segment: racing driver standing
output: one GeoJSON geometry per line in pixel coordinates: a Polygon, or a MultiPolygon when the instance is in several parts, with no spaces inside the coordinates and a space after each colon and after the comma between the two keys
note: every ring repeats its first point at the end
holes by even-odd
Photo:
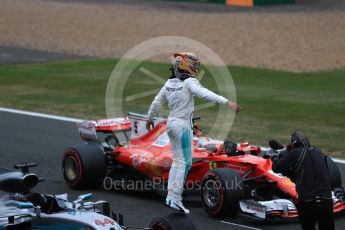
{"type": "Polygon", "coordinates": [[[216,94],[202,86],[196,78],[200,71],[200,62],[194,53],[181,52],[183,53],[175,53],[172,59],[172,76],[167,81],[153,101],[149,110],[146,127],[149,131],[154,123],[153,121],[154,117],[163,103],[167,102],[170,112],[167,122],[167,130],[173,154],[173,163],[169,173],[168,186],[168,194],[165,203],[168,207],[184,213],[189,213],[189,210],[184,207],[182,203],[182,196],[185,180],[192,163],[193,141],[192,122],[194,107],[194,95],[208,101],[226,105],[234,111],[239,112],[242,108],[235,103],[228,100],[222,96],[216,94]]]}

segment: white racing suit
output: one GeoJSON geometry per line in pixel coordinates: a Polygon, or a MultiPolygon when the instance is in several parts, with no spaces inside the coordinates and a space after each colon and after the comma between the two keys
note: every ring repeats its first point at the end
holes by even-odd
{"type": "Polygon", "coordinates": [[[208,101],[222,104],[226,104],[228,100],[225,98],[216,94],[200,85],[199,81],[195,78],[190,77],[183,81],[177,78],[170,79],[167,81],[153,101],[148,114],[149,119],[153,119],[156,114],[163,103],[167,101],[170,112],[167,123],[167,130],[173,154],[173,163],[169,173],[167,202],[171,200],[180,204],[182,200],[182,194],[185,180],[192,163],[193,141],[192,122],[194,107],[194,96],[197,96],[208,101]]]}

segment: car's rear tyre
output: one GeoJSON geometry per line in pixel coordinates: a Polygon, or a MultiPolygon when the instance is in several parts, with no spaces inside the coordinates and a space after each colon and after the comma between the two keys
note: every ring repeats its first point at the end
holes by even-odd
{"type": "Polygon", "coordinates": [[[245,195],[244,189],[244,185],[240,174],[233,170],[226,168],[220,168],[218,169],[214,169],[208,172],[205,176],[202,182],[201,193],[201,200],[204,208],[208,215],[218,218],[223,217],[232,217],[236,215],[240,210],[239,204],[239,200],[244,199],[245,195]]]}
{"type": "Polygon", "coordinates": [[[99,184],[105,175],[105,158],[104,153],[99,145],[94,144],[90,143],[91,144],[83,144],[70,147],[65,150],[62,163],[62,169],[65,182],[73,189],[83,189],[92,187],[99,184]]]}
{"type": "Polygon", "coordinates": [[[332,189],[334,189],[342,186],[342,178],[338,167],[334,161],[329,157],[327,157],[327,165],[329,170],[331,183],[332,189]]]}
{"type": "Polygon", "coordinates": [[[178,230],[182,229],[187,230],[194,230],[196,229],[194,225],[187,215],[180,213],[172,213],[168,215],[167,216],[154,218],[151,222],[149,228],[155,230],[178,230]]]}

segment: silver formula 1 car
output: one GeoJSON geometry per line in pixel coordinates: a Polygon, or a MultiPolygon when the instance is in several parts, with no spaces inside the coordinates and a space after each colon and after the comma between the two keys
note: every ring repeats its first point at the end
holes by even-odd
{"type": "Polygon", "coordinates": [[[153,218],[149,227],[144,228],[132,228],[123,226],[123,219],[122,215],[111,211],[109,203],[105,201],[92,202],[88,201],[92,196],[91,193],[78,196],[77,200],[69,202],[67,194],[57,195],[50,195],[31,192],[31,189],[44,180],[33,173],[28,172],[30,167],[36,167],[35,162],[16,165],[14,170],[4,168],[0,168],[0,230],[19,230],[24,229],[41,230],[45,229],[53,230],[57,229],[62,230],[66,229],[73,230],[105,230],[140,229],[155,230],[166,229],[168,230],[181,229],[194,230],[195,228],[193,224],[187,216],[179,213],[173,213],[164,217],[153,218]]]}

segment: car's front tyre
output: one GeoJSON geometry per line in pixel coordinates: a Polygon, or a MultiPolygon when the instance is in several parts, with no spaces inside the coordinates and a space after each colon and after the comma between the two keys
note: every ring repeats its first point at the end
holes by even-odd
{"type": "Polygon", "coordinates": [[[244,186],[242,179],[239,173],[233,170],[226,168],[220,168],[211,170],[206,174],[202,182],[201,193],[201,200],[204,208],[208,215],[218,218],[223,217],[232,217],[236,215],[240,210],[239,201],[245,197],[244,186]]]}

